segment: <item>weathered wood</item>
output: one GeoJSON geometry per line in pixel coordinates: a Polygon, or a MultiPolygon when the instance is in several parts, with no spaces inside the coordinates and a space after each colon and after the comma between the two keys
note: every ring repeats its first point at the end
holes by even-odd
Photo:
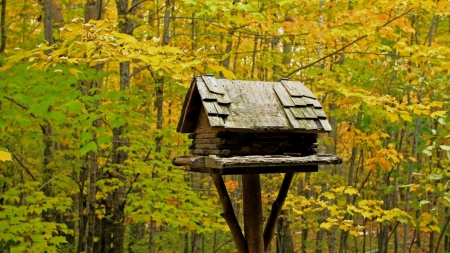
{"type": "Polygon", "coordinates": [[[192,168],[201,168],[205,167],[205,162],[204,157],[200,156],[177,156],[179,157],[174,157],[172,160],[172,164],[176,166],[189,166],[192,168]]]}
{"type": "Polygon", "coordinates": [[[232,85],[232,82],[230,80],[226,79],[216,79],[217,85],[222,89],[224,93],[221,95],[217,95],[218,103],[222,105],[227,105],[231,104],[231,101],[228,95],[225,91],[224,86],[228,86],[232,85]]]}
{"type": "Polygon", "coordinates": [[[305,118],[305,114],[303,112],[302,108],[298,107],[291,107],[290,109],[292,113],[296,119],[303,119],[305,118]]]}
{"type": "Polygon", "coordinates": [[[340,164],[342,161],[342,159],[338,157],[333,155],[329,156],[323,156],[319,154],[314,155],[306,156],[303,157],[277,156],[259,156],[255,155],[251,156],[224,157],[220,157],[212,155],[205,157],[205,166],[207,167],[220,169],[231,168],[259,167],[284,166],[304,166],[309,165],[332,164],[340,164]]]}
{"type": "Polygon", "coordinates": [[[236,245],[237,251],[240,253],[249,253],[249,252],[246,240],[243,235],[242,230],[236,218],[232,205],[231,201],[224,183],[222,176],[217,174],[210,174],[213,180],[219,195],[219,196],[224,212],[222,215],[227,223],[230,229],[233,238],[236,245]]]}
{"type": "Polygon", "coordinates": [[[301,121],[308,131],[309,130],[314,130],[318,129],[318,127],[315,122],[314,120],[310,119],[301,119],[303,120],[299,120],[297,121],[301,121]]]}
{"type": "Polygon", "coordinates": [[[295,106],[294,102],[292,100],[290,95],[286,90],[282,84],[275,84],[274,87],[274,89],[283,106],[287,107],[291,107],[295,106]]]}
{"type": "Polygon", "coordinates": [[[286,198],[292,181],[295,173],[286,173],[281,186],[277,197],[272,206],[270,213],[267,219],[263,234],[264,236],[264,251],[267,252],[270,244],[273,238],[275,231],[276,223],[280,214],[286,198]]]}
{"type": "Polygon", "coordinates": [[[304,116],[303,119],[316,119],[317,117],[317,116],[314,111],[313,108],[309,107],[302,107],[301,109],[302,111],[304,116]]]}
{"type": "Polygon", "coordinates": [[[295,106],[304,107],[306,106],[306,104],[302,97],[293,97],[291,98],[295,105],[295,106]]]}
{"type": "Polygon", "coordinates": [[[324,129],[324,130],[328,131],[332,131],[332,128],[328,121],[325,119],[320,119],[320,121],[324,129]]]}
{"type": "Polygon", "coordinates": [[[242,146],[238,144],[218,144],[217,147],[219,149],[223,149],[238,150],[242,148],[242,146]]]}
{"type": "Polygon", "coordinates": [[[316,121],[319,125],[313,129],[311,124],[303,127],[302,121],[297,121],[292,119],[292,114],[294,114],[293,118],[302,119],[304,113],[304,118],[311,119],[316,119],[320,118],[326,121],[326,116],[320,103],[315,96],[305,85],[300,82],[296,82],[283,80],[278,82],[244,81],[232,81],[225,79],[216,79],[212,76],[196,77],[191,85],[189,100],[183,107],[182,115],[178,130],[185,133],[192,132],[198,117],[199,105],[207,112],[207,122],[209,126],[219,129],[225,129],[233,131],[246,131],[295,130],[298,132],[327,132],[328,126],[322,126],[322,121],[316,121]],[[301,108],[307,108],[308,111],[293,109],[298,107],[301,108]],[[289,114],[285,109],[292,110],[289,114]],[[319,109],[316,114],[314,109],[319,109]]]}
{"type": "Polygon", "coordinates": [[[223,131],[219,131],[215,136],[215,137],[222,138],[239,138],[239,133],[237,132],[223,131]]]}
{"type": "Polygon", "coordinates": [[[206,86],[206,84],[198,79],[197,78],[196,84],[198,88],[198,91],[200,95],[202,100],[205,101],[217,101],[217,97],[216,94],[210,92],[206,86]]]}
{"type": "Polygon", "coordinates": [[[217,144],[195,144],[195,148],[200,149],[218,149],[217,144]]]}
{"type": "Polygon", "coordinates": [[[215,138],[216,134],[214,133],[201,133],[196,135],[196,140],[201,139],[211,139],[215,138]]]}
{"type": "Polygon", "coordinates": [[[311,105],[315,108],[322,108],[322,106],[318,100],[316,99],[311,98],[307,97],[304,97],[303,99],[307,105],[311,105]]]}
{"type": "Polygon", "coordinates": [[[279,113],[283,111],[283,106],[279,101],[273,87],[274,83],[269,82],[232,81],[232,85],[224,86],[225,91],[229,96],[232,102],[229,108],[230,113],[225,122],[225,128],[238,129],[261,130],[268,130],[272,129],[285,130],[291,129],[289,123],[285,115],[279,113]]]}
{"type": "Polygon", "coordinates": [[[198,93],[198,89],[196,85],[194,85],[196,79],[194,79],[187,93],[183,104],[182,111],[179,122],[177,128],[177,132],[192,133],[195,128],[197,124],[196,120],[199,116],[199,114],[202,109],[201,97],[198,93]]]}
{"type": "Polygon", "coordinates": [[[293,82],[285,80],[281,80],[282,85],[283,85],[290,95],[294,97],[301,97],[305,94],[304,93],[299,87],[300,82],[293,82]]]}
{"type": "Polygon", "coordinates": [[[212,127],[220,127],[224,126],[225,123],[224,123],[223,119],[219,116],[209,116],[210,123],[212,127]]]}
{"type": "Polygon", "coordinates": [[[194,155],[198,155],[205,156],[210,154],[211,153],[207,150],[199,149],[195,149],[190,152],[194,155]]]}
{"type": "Polygon", "coordinates": [[[194,139],[192,143],[195,144],[220,144],[222,140],[217,138],[213,138],[211,139],[207,138],[207,139],[200,138],[198,139],[194,139]]]}
{"type": "Polygon", "coordinates": [[[216,103],[212,101],[203,101],[203,105],[209,117],[210,116],[216,116],[220,114],[218,113],[216,108],[214,104],[216,103]]]}
{"type": "Polygon", "coordinates": [[[261,191],[260,175],[258,174],[250,174],[242,176],[243,192],[243,209],[244,222],[245,238],[247,242],[248,248],[249,253],[263,253],[264,251],[263,225],[261,191]]]}
{"type": "Polygon", "coordinates": [[[284,109],[285,113],[289,120],[291,124],[294,129],[306,129],[306,127],[301,120],[297,120],[293,114],[288,108],[284,109]]]}
{"type": "Polygon", "coordinates": [[[239,168],[228,168],[224,169],[206,168],[191,168],[190,171],[192,172],[196,172],[209,174],[232,175],[258,174],[279,173],[295,173],[302,172],[300,173],[311,172],[318,172],[318,165],[310,165],[308,166],[285,166],[261,167],[239,168]]]}
{"type": "Polygon", "coordinates": [[[288,81],[282,80],[281,82],[287,89],[291,94],[293,96],[304,96],[308,97],[313,98],[315,99],[316,97],[302,82],[298,82],[288,81]]]}
{"type": "Polygon", "coordinates": [[[223,105],[221,105],[218,103],[214,103],[215,108],[218,114],[218,115],[223,116],[228,116],[229,114],[229,112],[227,106],[223,105]]]}
{"type": "Polygon", "coordinates": [[[208,76],[203,76],[202,78],[204,82],[205,83],[208,90],[210,92],[218,94],[224,94],[223,87],[221,91],[220,88],[221,87],[218,87],[217,83],[214,77],[208,76]]]}
{"type": "MultiPolygon", "coordinates": [[[[322,110],[324,109],[316,108],[315,107],[314,111],[318,118],[321,119],[326,119],[326,115],[324,111],[322,110]]],[[[328,121],[327,122],[328,124],[328,121]]]]}
{"type": "Polygon", "coordinates": [[[221,150],[216,150],[198,149],[194,149],[193,151],[192,149],[192,154],[195,155],[207,156],[208,155],[218,155],[227,156],[231,154],[231,151],[227,149],[221,150]]]}

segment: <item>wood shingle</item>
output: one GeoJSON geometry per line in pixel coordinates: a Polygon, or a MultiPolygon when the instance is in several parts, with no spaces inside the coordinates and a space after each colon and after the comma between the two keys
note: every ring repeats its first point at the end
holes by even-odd
{"type": "Polygon", "coordinates": [[[205,112],[211,127],[235,130],[260,130],[269,131],[278,130],[282,131],[287,130],[299,132],[312,133],[328,132],[332,130],[320,103],[316,97],[303,83],[296,81],[281,80],[280,82],[246,81],[222,79],[217,79],[209,75],[194,78],[186,97],[178,127],[178,132],[190,133],[194,131],[201,109],[205,112]]]}

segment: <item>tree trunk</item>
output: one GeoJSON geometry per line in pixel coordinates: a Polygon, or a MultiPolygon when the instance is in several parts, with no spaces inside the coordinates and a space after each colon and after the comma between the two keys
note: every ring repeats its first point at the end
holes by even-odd
{"type": "Polygon", "coordinates": [[[0,51],[0,55],[3,55],[6,45],[6,41],[7,37],[6,28],[5,18],[6,12],[6,6],[7,0],[2,0],[1,5],[1,11],[0,28],[1,32],[0,51]]]}
{"type": "MultiPolygon", "coordinates": [[[[419,142],[419,130],[421,123],[421,115],[416,118],[415,126],[413,134],[413,141],[411,145],[411,157],[416,158],[418,157],[417,151],[417,147],[419,142]]],[[[431,47],[434,36],[434,33],[437,20],[437,16],[434,16],[432,22],[429,32],[428,41],[428,47],[431,47]]],[[[407,184],[412,184],[412,177],[415,165],[414,159],[410,159],[408,173],[407,184]]],[[[405,225],[404,228],[404,236],[403,243],[404,245],[403,252],[406,253],[408,252],[408,238],[409,226],[405,225]]],[[[409,208],[410,192],[410,188],[407,186],[405,196],[405,211],[407,212],[409,208]]],[[[422,104],[422,100],[424,88],[424,82],[421,82],[418,95],[418,104],[422,104]]],[[[408,104],[412,104],[409,98],[408,100],[408,104]]],[[[422,77],[425,77],[425,73],[423,73],[422,77]]],[[[408,99],[410,96],[408,93],[408,99]]],[[[409,93],[411,90],[409,88],[409,93]]]]}
{"type": "Polygon", "coordinates": [[[277,223],[277,227],[278,233],[276,239],[277,237],[277,248],[276,252],[279,253],[294,253],[293,241],[292,238],[291,231],[289,227],[290,223],[287,217],[287,213],[286,210],[282,210],[282,211],[277,223]]]}
{"type": "MultiPolygon", "coordinates": [[[[52,11],[52,0],[44,0],[44,30],[45,40],[47,41],[48,45],[53,45],[53,30],[52,11]]],[[[46,53],[49,53],[51,51],[46,51],[46,53]]]]}
{"type": "MultiPolygon", "coordinates": [[[[157,112],[157,130],[160,131],[163,129],[163,116],[164,102],[163,98],[164,94],[164,81],[165,83],[164,77],[156,80],[156,102],[155,104],[157,112]]],[[[165,0],[165,10],[162,47],[168,45],[170,40],[169,29],[172,15],[171,10],[175,0],[165,0]]],[[[153,218],[150,223],[149,246],[149,253],[155,253],[156,251],[155,239],[156,233],[156,222],[153,218]]],[[[154,139],[156,144],[155,153],[158,154],[161,152],[162,139],[162,135],[160,135],[154,139]]],[[[156,177],[156,173],[152,173],[152,177],[156,177]]]]}

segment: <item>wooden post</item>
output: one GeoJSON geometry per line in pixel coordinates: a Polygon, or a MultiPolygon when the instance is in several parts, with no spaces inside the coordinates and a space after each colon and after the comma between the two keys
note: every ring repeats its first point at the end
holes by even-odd
{"type": "Polygon", "coordinates": [[[222,215],[226,221],[229,227],[231,232],[238,251],[240,253],[249,253],[248,246],[247,248],[247,243],[242,233],[242,231],[234,213],[231,201],[226,188],[221,174],[211,174],[219,195],[220,199],[224,212],[222,215]]]}
{"type": "Polygon", "coordinates": [[[289,190],[292,181],[295,173],[286,173],[279,191],[278,195],[276,199],[272,205],[271,211],[269,216],[267,219],[266,225],[264,231],[264,249],[266,253],[273,238],[275,231],[276,223],[280,214],[289,190]]]}
{"type": "Polygon", "coordinates": [[[242,176],[243,180],[243,196],[244,218],[244,223],[245,237],[247,242],[248,248],[248,253],[264,253],[263,225],[261,192],[260,175],[258,174],[245,174],[242,176]]]}

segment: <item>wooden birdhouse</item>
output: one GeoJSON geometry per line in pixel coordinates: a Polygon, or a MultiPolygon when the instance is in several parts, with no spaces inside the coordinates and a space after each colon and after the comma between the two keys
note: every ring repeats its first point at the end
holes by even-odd
{"type": "Polygon", "coordinates": [[[179,132],[188,133],[193,142],[190,148],[192,155],[175,157],[172,161],[174,165],[189,166],[190,171],[210,174],[216,186],[224,211],[223,215],[229,227],[239,253],[262,253],[267,251],[275,232],[275,227],[295,172],[316,172],[319,164],[341,164],[341,159],[333,155],[316,153],[318,133],[328,133],[332,130],[320,103],[312,92],[300,82],[295,82],[284,79],[279,82],[241,81],[233,81],[225,79],[217,79],[210,75],[194,78],[185,99],[178,127],[179,132]],[[262,209],[260,173],[286,173],[275,201],[268,217],[264,220],[262,209]],[[242,174],[244,234],[236,217],[222,175],[242,174]]]}
{"type": "Polygon", "coordinates": [[[199,157],[190,157],[191,162],[187,161],[193,171],[209,173],[236,174],[286,172],[310,172],[317,171],[318,164],[326,162],[331,157],[321,154],[315,155],[317,146],[317,134],[330,132],[332,130],[322,106],[314,94],[302,83],[283,79],[279,82],[245,81],[233,81],[225,79],[216,79],[212,74],[207,76],[195,77],[187,93],[178,127],[179,132],[188,133],[193,142],[190,148],[192,154],[199,157]]]}

